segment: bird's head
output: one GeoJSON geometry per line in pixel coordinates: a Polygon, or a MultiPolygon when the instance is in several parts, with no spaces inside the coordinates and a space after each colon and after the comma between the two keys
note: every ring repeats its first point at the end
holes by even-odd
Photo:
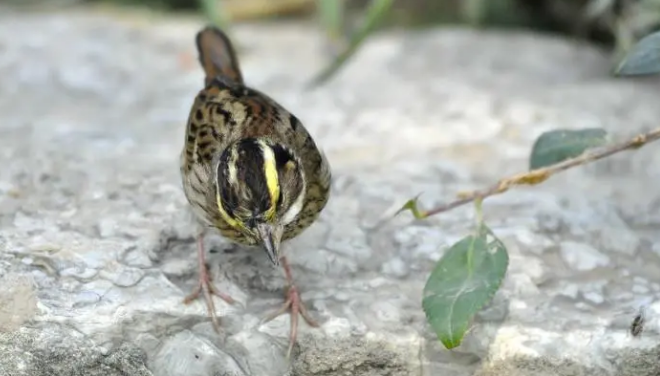
{"type": "Polygon", "coordinates": [[[298,216],[302,208],[305,192],[305,178],[301,162],[292,150],[283,145],[264,138],[246,138],[233,143],[223,151],[216,166],[217,202],[218,208],[225,221],[252,240],[256,244],[261,244],[274,265],[279,265],[280,253],[280,246],[285,226],[298,216]]]}

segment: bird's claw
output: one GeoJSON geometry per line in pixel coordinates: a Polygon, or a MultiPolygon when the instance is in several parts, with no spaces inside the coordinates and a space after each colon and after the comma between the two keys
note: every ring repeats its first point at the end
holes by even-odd
{"type": "Polygon", "coordinates": [[[289,346],[287,352],[287,358],[290,357],[293,347],[297,337],[298,315],[300,314],[308,325],[312,327],[319,327],[319,324],[312,318],[304,304],[300,299],[300,295],[295,285],[291,285],[287,291],[287,298],[280,308],[264,319],[263,323],[266,323],[280,316],[290,310],[291,318],[289,346]]]}

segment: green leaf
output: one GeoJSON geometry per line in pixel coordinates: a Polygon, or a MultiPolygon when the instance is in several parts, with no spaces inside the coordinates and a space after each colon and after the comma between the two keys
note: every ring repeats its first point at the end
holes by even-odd
{"type": "Polygon", "coordinates": [[[476,233],[465,238],[454,244],[439,261],[432,272],[426,283],[422,305],[429,323],[444,346],[449,349],[459,346],[473,317],[484,305],[490,301],[499,288],[508,268],[508,254],[504,245],[485,224],[480,224],[477,228],[476,233]]]}
{"type": "Polygon", "coordinates": [[[372,0],[366,12],[365,19],[358,31],[353,35],[346,50],[344,51],[314,78],[310,82],[309,87],[315,87],[325,82],[335,74],[357,50],[362,43],[378,24],[382,21],[389,10],[391,5],[394,0],[372,0]]]}
{"type": "Polygon", "coordinates": [[[604,145],[608,142],[608,136],[605,130],[598,128],[588,128],[580,130],[555,130],[543,133],[534,144],[530,158],[530,169],[532,170],[548,166],[578,156],[588,149],[604,145]]]}
{"type": "Polygon", "coordinates": [[[646,36],[636,43],[627,54],[615,70],[614,74],[618,76],[625,76],[648,75],[660,73],[660,30],[646,36]]]}
{"type": "Polygon", "coordinates": [[[320,20],[330,40],[334,45],[338,45],[342,40],[343,17],[344,11],[345,0],[317,0],[318,11],[320,20]]]}
{"type": "Polygon", "coordinates": [[[229,22],[225,16],[224,12],[221,8],[222,4],[216,0],[198,0],[203,14],[211,24],[220,28],[227,32],[225,29],[227,29],[229,25],[229,22]]]}
{"type": "Polygon", "coordinates": [[[464,0],[461,2],[462,8],[462,13],[463,17],[469,25],[476,27],[482,25],[486,18],[488,12],[489,0],[464,0]]]}
{"type": "Polygon", "coordinates": [[[418,208],[417,203],[419,196],[419,195],[409,200],[393,215],[396,216],[402,212],[407,210],[411,211],[415,219],[423,219],[427,217],[425,213],[418,208]]]}

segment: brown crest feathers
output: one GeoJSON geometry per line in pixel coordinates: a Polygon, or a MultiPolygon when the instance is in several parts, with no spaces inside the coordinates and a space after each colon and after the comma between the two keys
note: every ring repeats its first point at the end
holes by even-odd
{"type": "Polygon", "coordinates": [[[200,63],[205,73],[205,84],[207,85],[215,78],[219,76],[229,78],[238,83],[243,83],[243,78],[235,51],[231,42],[225,33],[213,26],[208,26],[197,33],[196,42],[200,63]]]}

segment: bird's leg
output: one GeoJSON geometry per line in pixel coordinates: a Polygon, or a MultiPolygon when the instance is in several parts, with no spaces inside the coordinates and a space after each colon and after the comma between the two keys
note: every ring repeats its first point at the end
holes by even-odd
{"type": "Polygon", "coordinates": [[[300,295],[297,288],[294,284],[290,266],[285,256],[281,256],[281,261],[286,277],[288,286],[286,290],[287,299],[280,309],[269,316],[264,320],[264,323],[272,320],[290,310],[291,315],[290,336],[290,341],[287,353],[287,358],[290,357],[297,335],[298,315],[299,313],[310,327],[318,327],[319,325],[315,320],[311,318],[307,309],[301,300],[300,295]]]}
{"type": "Polygon", "coordinates": [[[204,247],[203,241],[204,237],[204,232],[202,229],[197,236],[197,251],[199,271],[199,279],[198,284],[188,296],[184,299],[184,303],[188,304],[199,297],[200,293],[203,293],[207,307],[208,314],[211,318],[215,331],[219,333],[219,324],[216,315],[212,295],[216,295],[228,303],[233,304],[234,300],[231,296],[219,291],[213,285],[206,265],[204,247]]]}

